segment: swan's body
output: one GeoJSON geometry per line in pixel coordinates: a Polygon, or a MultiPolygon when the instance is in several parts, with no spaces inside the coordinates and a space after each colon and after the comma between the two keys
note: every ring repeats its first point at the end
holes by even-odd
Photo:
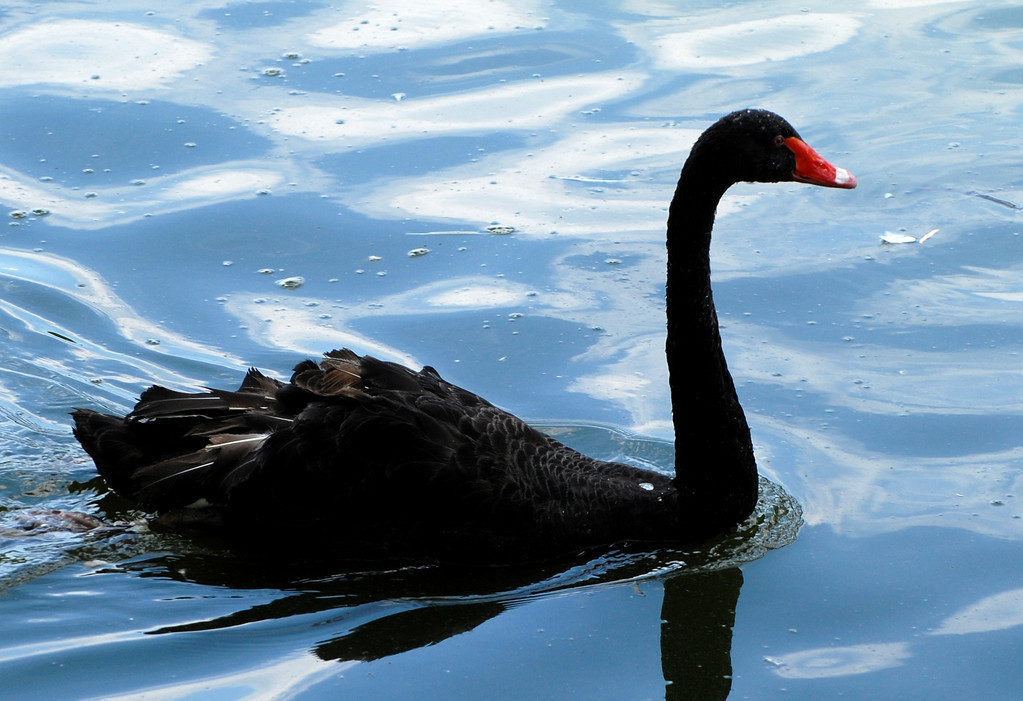
{"type": "Polygon", "coordinates": [[[239,390],[184,394],[155,386],[144,393],[134,411],[122,418],[77,409],[75,433],[110,486],[171,526],[214,529],[243,542],[317,550],[357,558],[404,557],[504,562],[540,559],[622,541],[695,542],[726,531],[747,518],[756,504],[758,479],[749,430],[724,359],[710,287],[709,245],[716,204],[733,182],[798,180],[833,187],[855,187],[855,178],[818,157],[780,116],[750,109],[722,118],[698,139],[682,171],[668,219],[667,346],[677,456],[676,477],[585,457],[473,394],[444,381],[431,367],[418,372],[346,350],[329,352],[320,363],[302,362],[287,385],[251,369],[239,390]]]}

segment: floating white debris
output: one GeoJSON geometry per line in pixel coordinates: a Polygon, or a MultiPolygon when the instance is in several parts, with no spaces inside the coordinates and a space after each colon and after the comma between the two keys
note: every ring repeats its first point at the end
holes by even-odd
{"type": "Polygon", "coordinates": [[[375,255],[371,255],[368,257],[368,261],[372,262],[376,262],[381,260],[381,256],[375,255]]]}
{"type": "Polygon", "coordinates": [[[419,247],[421,248],[416,248],[409,251],[408,254],[409,257],[418,257],[423,256],[429,253],[429,249],[424,247],[419,247]]]}
{"type": "Polygon", "coordinates": [[[637,485],[641,488],[646,491],[653,491],[654,487],[651,483],[647,482],[642,482],[637,485]]]}
{"type": "Polygon", "coordinates": [[[883,243],[892,244],[899,244],[912,243],[917,241],[916,237],[906,235],[887,231],[880,237],[883,243]]]}
{"type": "Polygon", "coordinates": [[[298,276],[294,276],[281,279],[276,281],[277,285],[285,289],[292,290],[297,289],[305,283],[304,277],[298,276]]]}
{"type": "Polygon", "coordinates": [[[940,229],[936,228],[929,231],[918,239],[909,235],[887,231],[880,237],[883,243],[890,244],[922,243],[934,236],[940,229]]]}

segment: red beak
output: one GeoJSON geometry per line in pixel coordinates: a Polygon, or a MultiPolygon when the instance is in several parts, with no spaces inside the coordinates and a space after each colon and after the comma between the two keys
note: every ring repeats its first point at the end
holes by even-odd
{"type": "Polygon", "coordinates": [[[820,156],[809,146],[797,137],[790,137],[785,140],[786,145],[795,154],[796,166],[793,175],[794,180],[801,182],[822,186],[849,189],[855,188],[857,184],[856,177],[845,169],[835,167],[820,156]]]}

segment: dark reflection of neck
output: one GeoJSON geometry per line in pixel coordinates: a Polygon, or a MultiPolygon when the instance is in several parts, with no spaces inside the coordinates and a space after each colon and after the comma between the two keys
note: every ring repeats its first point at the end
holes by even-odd
{"type": "Polygon", "coordinates": [[[682,573],[665,581],[661,620],[661,652],[662,672],[667,683],[665,701],[714,701],[728,698],[732,682],[731,642],[736,606],[743,579],[738,567],[723,570],[689,574],[682,573]]]}
{"type": "MultiPolygon", "coordinates": [[[[299,588],[289,593],[291,578],[282,581],[246,561],[222,556],[159,556],[121,563],[123,570],[137,569],[141,577],[157,577],[223,587],[251,588],[258,587],[282,588],[286,595],[263,604],[243,608],[218,617],[149,630],[152,635],[233,628],[253,623],[333,610],[336,634],[323,640],[310,651],[324,660],[349,661],[379,660],[438,643],[466,632],[506,612],[508,601],[529,593],[567,591],[600,583],[611,584],[645,580],[644,574],[675,560],[679,553],[665,551],[624,561],[601,575],[584,566],[587,574],[581,581],[556,583],[566,563],[530,567],[486,570],[451,568],[403,569],[364,572],[353,578],[337,576],[318,581],[298,578],[299,588]],[[376,608],[376,612],[357,625],[347,625],[347,613],[363,607],[376,608]]],[[[731,636],[742,579],[741,571],[734,567],[715,571],[679,570],[664,577],[660,635],[662,672],[666,683],[666,701],[726,699],[731,688],[731,636]]],[[[685,553],[696,569],[704,564],[697,553],[685,553]]]]}

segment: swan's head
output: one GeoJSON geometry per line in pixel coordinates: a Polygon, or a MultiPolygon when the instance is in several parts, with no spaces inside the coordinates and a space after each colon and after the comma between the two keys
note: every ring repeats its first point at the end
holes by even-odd
{"type": "Polygon", "coordinates": [[[856,187],[856,178],[847,170],[833,166],[804,142],[792,126],[783,118],[767,110],[748,109],[728,114],[705,131],[693,148],[693,153],[700,152],[710,157],[708,165],[716,177],[729,182],[774,182],[797,181],[821,186],[851,189],[856,187]]]}

